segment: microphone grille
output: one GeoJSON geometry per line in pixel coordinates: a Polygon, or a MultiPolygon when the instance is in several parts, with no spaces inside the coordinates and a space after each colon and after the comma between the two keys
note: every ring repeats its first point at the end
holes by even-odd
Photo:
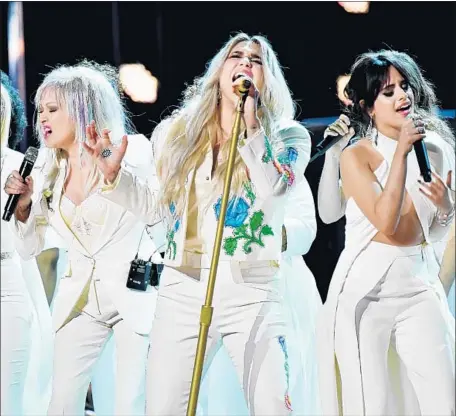
{"type": "Polygon", "coordinates": [[[33,147],[30,147],[26,150],[24,158],[29,161],[33,164],[35,163],[38,157],[38,153],[39,153],[38,149],[37,149],[33,147]]]}

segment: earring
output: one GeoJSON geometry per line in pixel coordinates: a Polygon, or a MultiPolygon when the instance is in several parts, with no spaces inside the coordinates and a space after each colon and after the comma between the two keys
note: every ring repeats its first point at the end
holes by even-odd
{"type": "Polygon", "coordinates": [[[366,137],[372,139],[373,123],[373,119],[371,115],[370,118],[369,124],[366,131],[366,137]]]}

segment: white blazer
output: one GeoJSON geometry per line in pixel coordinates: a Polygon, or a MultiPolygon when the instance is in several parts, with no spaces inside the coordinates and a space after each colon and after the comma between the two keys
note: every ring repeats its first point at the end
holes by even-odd
{"type": "MultiPolygon", "coordinates": [[[[304,177],[304,171],[310,155],[311,141],[306,129],[295,121],[285,121],[279,127],[273,137],[267,138],[262,130],[253,137],[247,139],[244,145],[237,148],[247,167],[250,178],[237,202],[233,198],[229,203],[225,224],[220,260],[249,261],[280,261],[281,257],[282,226],[284,222],[284,208],[287,203],[290,189],[295,186],[299,186],[304,177]],[[287,172],[291,179],[287,180],[287,172]]],[[[158,195],[157,184],[147,184],[125,169],[121,169],[113,188],[101,193],[108,199],[121,205],[149,224],[154,224],[161,220],[157,199],[158,195]]],[[[201,266],[201,255],[184,253],[184,249],[187,226],[188,196],[195,175],[202,175],[202,179],[211,175],[212,165],[212,151],[209,149],[203,162],[197,171],[193,169],[189,172],[186,184],[186,201],[183,216],[175,216],[173,204],[169,207],[171,221],[165,219],[167,229],[165,257],[165,264],[176,267],[184,265],[197,268],[201,266]]],[[[207,245],[206,252],[210,257],[215,237],[220,209],[220,194],[204,213],[201,232],[207,245]]],[[[165,142],[169,120],[165,120],[155,130],[152,139],[156,161],[162,152],[166,152],[165,142]]]]}
{"type": "MultiPolygon", "coordinates": [[[[29,296],[31,301],[32,317],[30,331],[32,340],[30,358],[28,365],[25,391],[23,400],[24,404],[24,415],[44,414],[47,410],[50,398],[53,354],[53,336],[51,316],[39,270],[35,259],[18,261],[18,255],[14,254],[19,274],[15,278],[24,280],[27,291],[24,296],[29,296]]],[[[8,148],[2,148],[3,163],[1,174],[1,210],[2,214],[8,197],[2,188],[11,170],[18,170],[24,158],[23,154],[8,148]]],[[[1,230],[1,251],[15,253],[14,237],[8,224],[2,221],[1,230]]],[[[9,335],[2,332],[3,337],[9,335]]]]}
{"type": "MultiPolygon", "coordinates": [[[[155,306],[157,289],[149,286],[146,292],[136,291],[127,288],[126,284],[131,262],[135,257],[145,225],[133,214],[114,202],[108,202],[102,227],[97,240],[93,243],[90,254],[66,224],[60,212],[60,202],[67,170],[67,164],[64,160],[60,165],[51,200],[46,198],[45,185],[37,186],[37,182],[43,182],[42,177],[36,181],[31,213],[26,223],[14,221],[13,228],[17,250],[24,259],[38,255],[44,247],[46,230],[50,224],[65,242],[68,250],[69,271],[62,277],[55,301],[53,315],[53,325],[56,332],[74,317],[75,307],[93,278],[99,279],[108,292],[114,304],[122,317],[134,331],[140,334],[148,334],[151,328],[155,306]]],[[[153,179],[154,169],[150,162],[152,157],[150,142],[142,135],[129,136],[129,144],[122,168],[146,181],[153,179]]],[[[149,257],[156,248],[147,232],[143,233],[140,255],[149,257]]],[[[89,197],[96,199],[103,197],[97,192],[89,197]]]]}

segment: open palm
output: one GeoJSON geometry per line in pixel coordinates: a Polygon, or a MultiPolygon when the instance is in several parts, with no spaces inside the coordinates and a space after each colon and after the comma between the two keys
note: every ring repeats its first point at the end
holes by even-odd
{"type": "Polygon", "coordinates": [[[95,123],[92,121],[90,125],[86,127],[87,143],[83,144],[84,148],[91,157],[106,179],[111,182],[116,178],[121,166],[121,162],[126,152],[128,143],[126,134],[122,139],[120,146],[116,147],[111,142],[108,129],[103,129],[101,138],[97,133],[95,127],[95,123]]]}

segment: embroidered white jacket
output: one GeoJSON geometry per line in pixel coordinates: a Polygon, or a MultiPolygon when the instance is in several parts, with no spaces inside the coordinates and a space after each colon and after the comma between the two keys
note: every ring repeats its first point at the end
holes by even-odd
{"type": "MultiPolygon", "coordinates": [[[[228,204],[220,260],[253,261],[263,260],[279,261],[281,257],[281,232],[284,221],[284,208],[288,201],[289,191],[293,186],[300,186],[310,155],[311,141],[306,129],[295,121],[284,121],[269,139],[262,131],[253,137],[247,138],[243,146],[239,146],[238,150],[249,172],[250,181],[244,184],[244,191],[237,200],[233,199],[228,204]]],[[[121,169],[113,188],[101,193],[108,199],[126,208],[148,224],[155,224],[161,220],[157,200],[159,183],[145,183],[125,169],[121,169]]],[[[167,234],[165,264],[176,267],[184,265],[194,267],[201,267],[201,255],[184,252],[184,248],[187,226],[188,198],[192,182],[197,174],[210,179],[213,161],[210,149],[198,170],[192,169],[188,175],[186,185],[186,202],[182,217],[174,215],[172,221],[167,221],[167,234]]],[[[204,210],[201,233],[204,239],[206,253],[211,257],[220,209],[221,194],[204,210]]],[[[156,160],[167,150],[164,145],[168,121],[163,121],[156,129],[151,140],[156,160]]],[[[170,214],[174,214],[174,207],[171,203],[170,214]]],[[[149,162],[154,165],[154,159],[149,162]]]]}

